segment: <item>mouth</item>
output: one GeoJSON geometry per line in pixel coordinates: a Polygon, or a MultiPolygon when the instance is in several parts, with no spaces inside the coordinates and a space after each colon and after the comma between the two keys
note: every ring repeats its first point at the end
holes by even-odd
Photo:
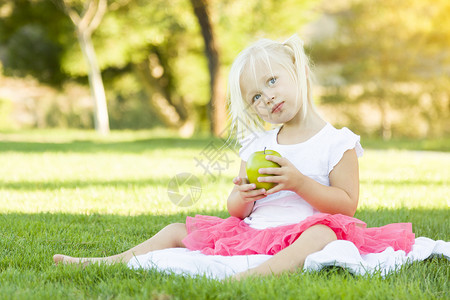
{"type": "Polygon", "coordinates": [[[284,104],[284,100],[283,102],[279,102],[281,103],[275,105],[272,109],[272,114],[281,111],[282,108],[284,104]]]}

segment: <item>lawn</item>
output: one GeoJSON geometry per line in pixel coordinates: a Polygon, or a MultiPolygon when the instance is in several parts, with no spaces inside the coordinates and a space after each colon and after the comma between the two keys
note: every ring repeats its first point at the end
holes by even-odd
{"type": "MultiPolygon", "coordinates": [[[[396,273],[383,278],[378,274],[370,276],[354,276],[343,270],[334,268],[312,273],[298,273],[275,278],[251,279],[241,282],[219,282],[201,277],[189,278],[150,271],[133,271],[123,265],[107,266],[91,266],[81,269],[70,266],[54,266],[52,260],[53,253],[64,253],[75,256],[104,256],[123,251],[143,241],[171,222],[183,222],[186,216],[201,213],[226,217],[226,198],[232,186],[231,180],[237,172],[239,161],[234,149],[221,149],[223,140],[200,137],[183,140],[163,130],[128,132],[113,132],[109,137],[98,137],[94,132],[78,131],[36,131],[0,132],[0,298],[65,299],[69,298],[166,299],[178,298],[235,299],[361,298],[374,299],[418,299],[449,298],[450,262],[443,258],[434,258],[403,267],[396,273]],[[194,205],[184,207],[173,204],[168,195],[168,184],[173,177],[181,173],[191,173],[200,180],[201,193],[194,205]]],[[[371,140],[360,162],[361,196],[357,217],[374,227],[394,222],[412,222],[415,235],[450,241],[449,199],[450,159],[447,141],[422,142],[415,148],[414,143],[384,143],[371,140]]]]}

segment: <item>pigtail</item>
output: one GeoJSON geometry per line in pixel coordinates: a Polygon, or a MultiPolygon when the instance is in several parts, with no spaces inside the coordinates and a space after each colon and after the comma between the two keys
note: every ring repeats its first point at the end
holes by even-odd
{"type": "Polygon", "coordinates": [[[311,89],[309,61],[304,51],[303,42],[301,38],[296,34],[286,40],[283,45],[289,48],[293,53],[294,60],[294,64],[296,69],[298,82],[299,84],[301,96],[303,118],[305,118],[307,113],[308,107],[314,107],[312,101],[312,94],[310,90],[311,89]]]}

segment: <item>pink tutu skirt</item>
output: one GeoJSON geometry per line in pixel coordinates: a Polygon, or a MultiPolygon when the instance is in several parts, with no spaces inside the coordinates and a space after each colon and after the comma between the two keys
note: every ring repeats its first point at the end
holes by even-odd
{"type": "Polygon", "coordinates": [[[183,240],[184,245],[191,250],[199,250],[206,255],[225,255],[223,256],[262,254],[273,255],[292,244],[305,230],[314,225],[322,224],[327,226],[333,230],[339,240],[347,240],[353,242],[361,254],[382,252],[388,247],[393,247],[394,250],[404,250],[407,254],[416,240],[413,232],[411,223],[398,223],[390,224],[380,227],[367,228],[365,223],[355,218],[339,214],[333,215],[321,213],[309,217],[299,223],[260,230],[252,228],[242,220],[236,217],[231,217],[224,219],[218,217],[198,215],[194,217],[187,217],[186,226],[188,234],[183,240]]]}

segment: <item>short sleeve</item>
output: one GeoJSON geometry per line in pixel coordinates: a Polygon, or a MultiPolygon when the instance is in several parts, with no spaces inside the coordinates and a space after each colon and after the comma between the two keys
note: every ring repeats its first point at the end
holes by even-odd
{"type": "Polygon", "coordinates": [[[345,127],[337,131],[337,133],[333,140],[331,146],[329,160],[328,173],[330,173],[333,169],[339,162],[342,158],[344,153],[348,150],[355,149],[358,158],[363,155],[364,151],[360,143],[360,136],[356,135],[352,131],[345,127]]]}
{"type": "Polygon", "coordinates": [[[255,144],[259,137],[259,135],[255,133],[252,133],[247,136],[241,141],[240,140],[241,146],[239,150],[239,156],[240,156],[242,160],[247,161],[251,154],[256,151],[256,146],[255,144]]]}

